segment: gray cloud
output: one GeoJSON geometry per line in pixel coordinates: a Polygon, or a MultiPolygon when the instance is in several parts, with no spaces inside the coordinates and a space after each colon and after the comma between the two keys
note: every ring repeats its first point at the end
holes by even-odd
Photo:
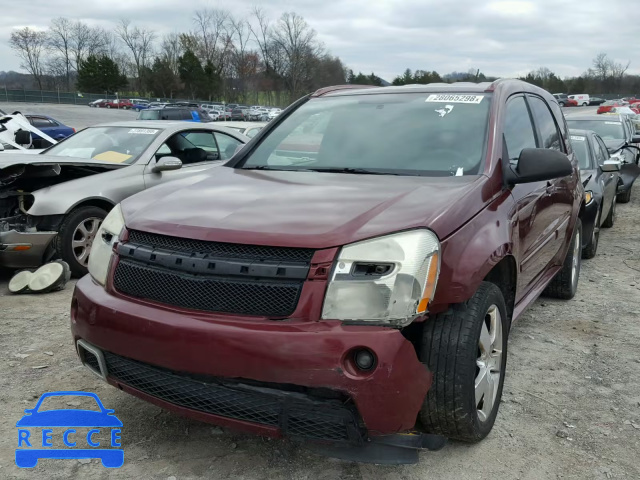
{"type": "Polygon", "coordinates": [[[20,64],[7,44],[11,29],[26,26],[43,29],[53,17],[64,16],[107,27],[123,17],[155,30],[159,35],[190,29],[192,12],[205,6],[226,8],[238,16],[248,16],[253,5],[260,4],[273,20],[285,11],[297,11],[314,28],[328,49],[356,71],[374,72],[390,81],[406,68],[432,70],[442,73],[479,68],[486,74],[505,76],[520,75],[544,65],[562,76],[580,74],[590,67],[594,56],[602,50],[618,61],[632,61],[630,72],[640,73],[640,63],[634,63],[640,56],[640,46],[634,37],[637,29],[631,0],[462,0],[447,2],[440,0],[309,0],[257,2],[253,0],[237,0],[227,3],[200,0],[185,2],[174,0],[108,0],[79,2],[75,0],[30,0],[27,8],[16,8],[0,17],[0,70],[18,70],[20,64]]]}

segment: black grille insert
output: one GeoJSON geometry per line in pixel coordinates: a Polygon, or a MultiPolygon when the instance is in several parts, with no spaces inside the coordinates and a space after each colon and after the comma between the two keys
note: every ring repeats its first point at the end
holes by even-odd
{"type": "Polygon", "coordinates": [[[277,247],[214,242],[204,241],[156,234],[130,229],[128,242],[139,245],[144,245],[171,251],[205,253],[215,257],[269,260],[274,260],[286,262],[302,262],[309,263],[314,253],[312,249],[277,247]]]}
{"type": "Polygon", "coordinates": [[[361,443],[364,431],[358,427],[357,412],[337,401],[329,400],[317,400],[306,395],[241,384],[227,384],[217,378],[206,382],[192,378],[110,353],[104,352],[109,377],[154,397],[178,406],[224,417],[280,428],[285,434],[313,439],[361,443]]]}
{"type": "Polygon", "coordinates": [[[192,275],[148,266],[122,259],[118,263],[114,277],[114,286],[118,291],[131,296],[185,308],[214,312],[277,317],[290,315],[295,310],[302,287],[303,282],[292,282],[233,280],[221,277],[192,275]]]}

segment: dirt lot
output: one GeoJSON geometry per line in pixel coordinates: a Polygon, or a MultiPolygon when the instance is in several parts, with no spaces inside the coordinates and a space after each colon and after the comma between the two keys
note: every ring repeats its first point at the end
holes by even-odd
{"type": "Polygon", "coordinates": [[[36,296],[11,296],[7,290],[8,272],[0,274],[0,478],[116,478],[345,479],[381,478],[386,479],[604,479],[613,478],[640,479],[640,220],[640,194],[636,192],[630,204],[619,205],[615,227],[602,232],[597,258],[584,262],[577,297],[569,302],[541,299],[518,320],[511,333],[505,393],[495,428],[489,437],[476,446],[451,442],[440,452],[422,454],[420,464],[398,467],[354,464],[320,457],[291,442],[244,436],[169,414],[105,384],[78,363],[70,337],[68,311],[73,285],[58,293],[36,296]],[[123,423],[124,467],[107,471],[96,459],[87,464],[76,460],[41,460],[35,470],[20,470],[13,463],[18,434],[15,423],[43,392],[56,390],[83,390],[97,392],[107,408],[113,408],[123,423]]]}

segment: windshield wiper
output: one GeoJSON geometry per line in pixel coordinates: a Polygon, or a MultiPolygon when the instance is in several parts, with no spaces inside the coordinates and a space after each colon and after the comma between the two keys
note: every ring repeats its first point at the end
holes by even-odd
{"type": "Polygon", "coordinates": [[[386,171],[381,171],[371,170],[363,168],[343,167],[338,167],[334,168],[311,168],[306,170],[311,171],[326,173],[337,173],[358,174],[381,175],[394,175],[398,176],[400,174],[386,171]]]}

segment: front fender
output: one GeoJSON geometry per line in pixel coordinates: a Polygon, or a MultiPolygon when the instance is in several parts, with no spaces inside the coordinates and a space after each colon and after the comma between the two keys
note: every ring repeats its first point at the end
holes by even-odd
{"type": "Polygon", "coordinates": [[[461,303],[471,298],[483,280],[495,265],[506,256],[513,254],[514,236],[518,234],[515,225],[516,204],[509,192],[505,190],[502,194],[477,215],[441,243],[442,257],[441,269],[435,296],[431,310],[436,311],[446,308],[451,304],[461,303]]]}

